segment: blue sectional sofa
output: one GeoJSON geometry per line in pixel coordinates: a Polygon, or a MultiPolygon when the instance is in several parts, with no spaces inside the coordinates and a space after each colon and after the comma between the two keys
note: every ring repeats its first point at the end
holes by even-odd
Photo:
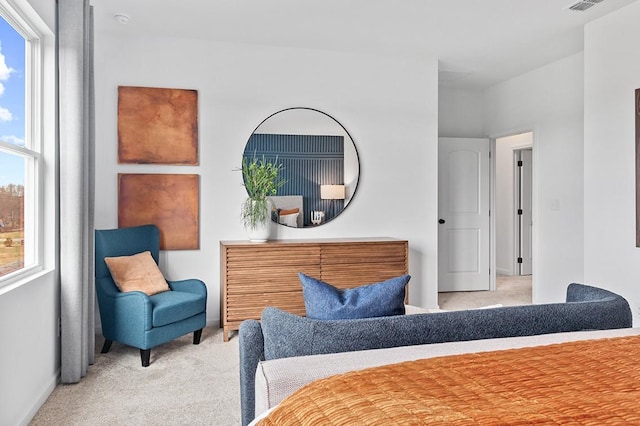
{"type": "Polygon", "coordinates": [[[348,320],[315,320],[291,314],[275,308],[265,308],[261,321],[251,320],[244,321],[240,326],[239,335],[242,424],[247,425],[253,420],[255,413],[255,379],[256,369],[260,361],[308,355],[335,353],[438,343],[537,335],[588,330],[602,330],[632,327],[632,314],[628,303],[623,297],[604,289],[573,283],[568,286],[565,303],[515,306],[476,310],[455,311],[348,320]]]}

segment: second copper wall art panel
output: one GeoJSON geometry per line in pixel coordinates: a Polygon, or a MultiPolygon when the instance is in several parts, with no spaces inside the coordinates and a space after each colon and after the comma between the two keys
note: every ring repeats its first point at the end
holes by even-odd
{"type": "Polygon", "coordinates": [[[160,230],[160,249],[165,250],[187,250],[199,248],[199,176],[195,174],[118,174],[118,228],[148,224],[155,224],[160,230]]]}

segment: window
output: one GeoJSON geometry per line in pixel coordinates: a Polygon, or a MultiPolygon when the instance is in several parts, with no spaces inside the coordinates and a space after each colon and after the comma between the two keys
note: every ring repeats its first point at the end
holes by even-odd
{"type": "Polygon", "coordinates": [[[38,118],[41,110],[41,101],[37,96],[41,91],[41,76],[40,44],[35,32],[15,11],[7,8],[5,3],[1,1],[0,6],[0,286],[14,277],[39,266],[40,260],[38,243],[42,240],[38,234],[40,215],[39,210],[42,188],[39,179],[41,165],[39,131],[35,130],[40,123],[38,118]]]}

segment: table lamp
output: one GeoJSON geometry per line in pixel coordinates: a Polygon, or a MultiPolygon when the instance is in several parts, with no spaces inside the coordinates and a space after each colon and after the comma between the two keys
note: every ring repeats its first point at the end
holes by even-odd
{"type": "Polygon", "coordinates": [[[328,219],[334,218],[335,214],[335,205],[334,207],[335,200],[345,200],[345,185],[320,185],[320,191],[321,199],[327,200],[331,200],[331,214],[328,219]]]}

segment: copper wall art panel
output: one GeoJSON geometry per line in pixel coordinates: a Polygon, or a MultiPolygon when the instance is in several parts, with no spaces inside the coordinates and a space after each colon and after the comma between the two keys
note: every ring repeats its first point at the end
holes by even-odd
{"type": "Polygon", "coordinates": [[[156,224],[160,230],[160,249],[165,250],[187,250],[199,248],[199,176],[195,174],[118,174],[118,227],[126,227],[147,224],[156,224]]]}
{"type": "Polygon", "coordinates": [[[198,165],[198,102],[197,91],[192,90],[119,86],[118,91],[118,162],[130,164],[155,164],[198,165]]]}

